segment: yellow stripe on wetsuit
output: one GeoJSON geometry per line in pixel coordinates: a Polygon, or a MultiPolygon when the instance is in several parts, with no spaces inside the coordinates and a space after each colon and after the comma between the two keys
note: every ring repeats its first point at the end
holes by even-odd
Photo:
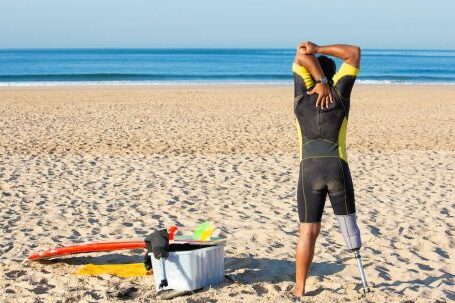
{"type": "Polygon", "coordinates": [[[343,63],[340,68],[336,73],[333,78],[333,80],[334,86],[342,77],[347,76],[353,76],[357,77],[359,73],[359,69],[347,63],[343,63]]]}
{"type": "Polygon", "coordinates": [[[297,133],[298,134],[299,148],[300,153],[299,158],[301,162],[303,158],[303,147],[302,130],[300,124],[297,118],[295,119],[296,123],[297,133]]]}
{"type": "Polygon", "coordinates": [[[346,148],[346,141],[347,123],[347,119],[345,116],[344,118],[338,134],[338,156],[342,159],[347,163],[348,162],[346,148]]]}
{"type": "Polygon", "coordinates": [[[292,71],[300,76],[303,80],[306,87],[306,89],[308,89],[314,86],[314,81],[309,72],[306,68],[295,63],[293,63],[292,71]]]}

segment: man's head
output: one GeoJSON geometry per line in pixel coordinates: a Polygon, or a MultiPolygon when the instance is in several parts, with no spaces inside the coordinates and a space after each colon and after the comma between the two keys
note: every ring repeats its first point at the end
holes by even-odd
{"type": "Polygon", "coordinates": [[[334,60],[326,56],[322,55],[321,55],[317,57],[317,58],[324,74],[329,80],[330,81],[331,81],[336,71],[336,65],[334,60]]]}

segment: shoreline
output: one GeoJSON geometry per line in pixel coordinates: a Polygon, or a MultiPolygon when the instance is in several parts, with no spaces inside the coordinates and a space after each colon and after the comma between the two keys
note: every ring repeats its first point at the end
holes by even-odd
{"type": "MultiPolygon", "coordinates": [[[[224,89],[251,88],[289,88],[293,89],[293,83],[289,84],[261,84],[247,83],[243,84],[233,83],[216,83],[212,84],[208,83],[198,83],[196,84],[153,84],[149,85],[145,84],[80,84],[44,85],[28,85],[0,86],[0,91],[7,91],[16,90],[25,91],[29,89],[32,90],[43,90],[47,89],[52,90],[69,90],[74,89],[78,90],[105,89],[173,89],[205,89],[220,88],[224,89]]],[[[450,89],[455,88],[455,83],[451,84],[430,84],[414,83],[410,84],[400,83],[387,83],[383,84],[375,83],[355,83],[354,91],[358,88],[410,88],[437,88],[450,89]]]]}
{"type": "MultiPolygon", "coordinates": [[[[0,90],[5,89],[12,89],[17,88],[21,89],[26,88],[76,88],[78,87],[93,88],[102,87],[100,88],[129,87],[133,88],[142,87],[152,88],[159,87],[157,88],[168,87],[172,88],[193,87],[197,88],[204,87],[284,87],[293,86],[293,82],[285,83],[232,83],[226,82],[224,83],[168,83],[170,84],[162,83],[100,83],[52,83],[48,84],[44,83],[32,84],[16,84],[10,85],[0,84],[0,90]]],[[[373,83],[357,82],[355,87],[366,86],[399,86],[410,87],[414,86],[437,87],[455,87],[455,83],[399,83],[373,83]]]]}

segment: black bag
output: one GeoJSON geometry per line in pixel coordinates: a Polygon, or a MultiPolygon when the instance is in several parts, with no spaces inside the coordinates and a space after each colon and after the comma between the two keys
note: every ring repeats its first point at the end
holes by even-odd
{"type": "Polygon", "coordinates": [[[146,248],[148,252],[152,252],[155,258],[158,259],[163,258],[167,258],[169,254],[169,235],[166,229],[161,229],[163,230],[157,230],[145,238],[146,248]]]}

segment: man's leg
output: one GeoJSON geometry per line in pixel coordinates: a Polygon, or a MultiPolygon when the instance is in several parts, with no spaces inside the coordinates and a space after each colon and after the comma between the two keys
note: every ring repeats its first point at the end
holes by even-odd
{"type": "Polygon", "coordinates": [[[327,188],[324,182],[323,176],[320,169],[320,159],[316,158],[314,159],[307,159],[301,162],[297,192],[297,202],[300,225],[299,239],[296,250],[296,283],[294,295],[299,297],[305,294],[305,283],[313,257],[315,244],[321,228],[321,220],[324,208],[325,201],[327,194],[327,188]],[[304,176],[310,176],[307,178],[304,176]]]}
{"type": "Polygon", "coordinates": [[[303,296],[305,293],[305,283],[308,276],[310,266],[312,262],[314,254],[315,243],[320,231],[321,223],[320,222],[316,223],[300,223],[300,229],[299,238],[296,250],[296,284],[294,292],[294,296],[303,296]]]}

